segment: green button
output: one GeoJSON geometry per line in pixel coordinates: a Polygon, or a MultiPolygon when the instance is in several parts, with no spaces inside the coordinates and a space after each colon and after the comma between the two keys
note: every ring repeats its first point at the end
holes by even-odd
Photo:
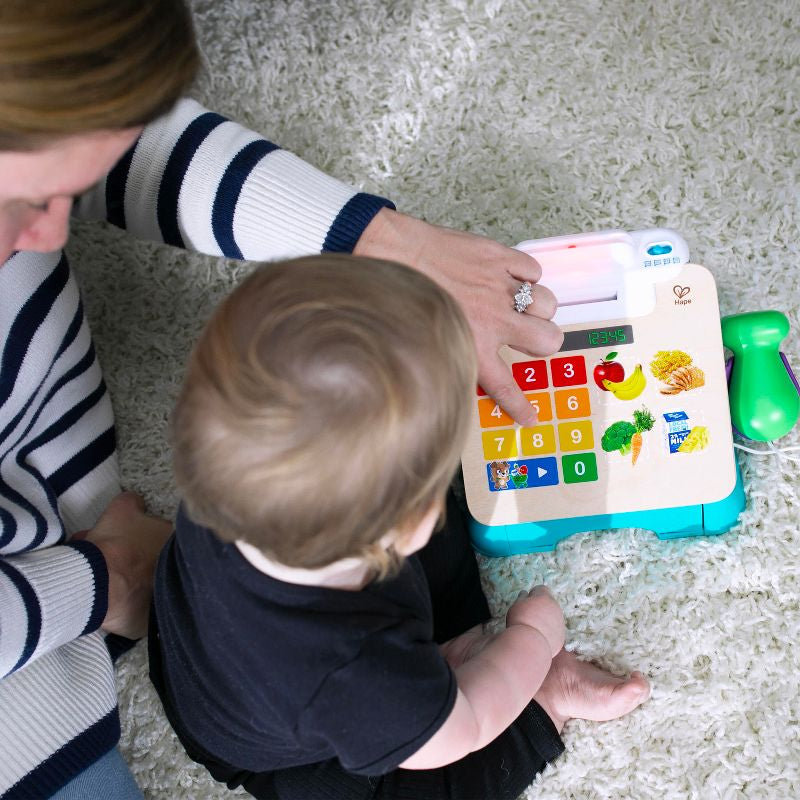
{"type": "Polygon", "coordinates": [[[594,452],[588,452],[579,454],[562,456],[562,466],[565,483],[574,483],[596,481],[598,477],[596,458],[594,452]]]}

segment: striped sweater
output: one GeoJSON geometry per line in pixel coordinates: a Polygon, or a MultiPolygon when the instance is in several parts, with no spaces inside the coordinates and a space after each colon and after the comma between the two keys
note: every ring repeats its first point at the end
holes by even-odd
{"type": "MultiPolygon", "coordinates": [[[[0,268],[0,677],[0,796],[10,798],[46,797],[114,746],[120,733],[112,665],[100,626],[107,610],[107,570],[98,550],[86,541],[69,541],[72,533],[92,527],[113,496],[120,491],[112,411],[74,278],[63,253],[16,252],[0,268]]],[[[185,99],[165,117],[151,124],[105,179],[79,200],[74,211],[80,217],[107,220],[140,237],[226,257],[266,260],[324,251],[350,252],[369,221],[388,201],[359,192],[325,175],[256,134],[185,99]]]]}

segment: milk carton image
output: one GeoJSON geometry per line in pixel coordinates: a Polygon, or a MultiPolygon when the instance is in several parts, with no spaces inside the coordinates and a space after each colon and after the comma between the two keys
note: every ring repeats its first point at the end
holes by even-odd
{"type": "Polygon", "coordinates": [[[691,427],[687,413],[682,411],[667,412],[663,414],[663,421],[662,423],[668,452],[673,453],[677,452],[680,446],[689,434],[691,427]]]}

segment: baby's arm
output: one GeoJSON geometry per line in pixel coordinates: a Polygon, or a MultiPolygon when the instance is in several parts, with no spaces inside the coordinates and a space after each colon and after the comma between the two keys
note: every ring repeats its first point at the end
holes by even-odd
{"type": "Polygon", "coordinates": [[[545,587],[536,587],[530,593],[520,597],[508,611],[506,629],[497,635],[476,655],[455,670],[458,686],[456,702],[446,721],[426,744],[399,766],[406,769],[431,769],[449,764],[487,745],[508,727],[531,700],[547,675],[553,657],[562,649],[564,642],[564,624],[562,612],[555,600],[545,587]]]}

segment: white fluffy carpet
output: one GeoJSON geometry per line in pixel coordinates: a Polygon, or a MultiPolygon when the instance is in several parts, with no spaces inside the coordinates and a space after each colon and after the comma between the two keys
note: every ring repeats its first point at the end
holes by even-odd
{"type": "MultiPolygon", "coordinates": [[[[788,312],[794,330],[786,351],[800,367],[798,159],[800,155],[800,7],[797,0],[623,0],[426,0],[334,0],[194,0],[206,71],[194,95],[213,109],[244,122],[338,177],[392,198],[400,209],[439,223],[483,233],[510,244],[534,237],[607,228],[673,227],[684,234],[695,260],[707,265],[717,276],[723,313],[774,307],[788,312]]],[[[565,731],[566,754],[527,791],[530,798],[720,799],[800,797],[800,508],[797,463],[752,456],[742,459],[749,505],[737,529],[723,537],[664,542],[638,529],[576,536],[561,544],[556,553],[481,562],[493,608],[499,616],[521,587],[545,581],[563,603],[571,645],[614,670],[642,669],[651,679],[654,693],[647,705],[621,721],[603,724],[572,722],[565,731]]],[[[213,305],[246,270],[243,266],[133,242],[116,230],[80,224],[68,250],[79,273],[118,418],[124,483],[144,493],[152,509],[170,516],[176,507],[164,429],[190,344],[213,305]]],[[[185,757],[169,728],[147,679],[145,645],[140,643],[118,666],[123,750],[148,798],[221,798],[231,794],[185,757]]],[[[797,429],[780,443],[798,444],[797,429]]]]}

